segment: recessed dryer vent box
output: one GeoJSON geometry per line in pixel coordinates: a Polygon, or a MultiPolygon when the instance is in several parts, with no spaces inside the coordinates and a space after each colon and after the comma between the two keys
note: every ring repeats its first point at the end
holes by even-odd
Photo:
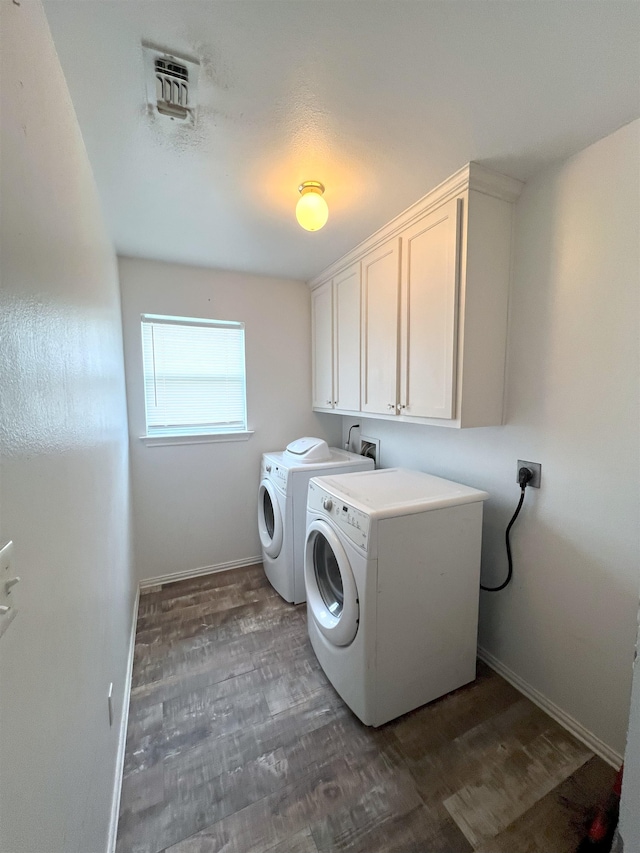
{"type": "Polygon", "coordinates": [[[377,438],[361,435],[360,438],[360,448],[359,453],[374,460],[375,467],[380,468],[380,440],[377,438]]]}

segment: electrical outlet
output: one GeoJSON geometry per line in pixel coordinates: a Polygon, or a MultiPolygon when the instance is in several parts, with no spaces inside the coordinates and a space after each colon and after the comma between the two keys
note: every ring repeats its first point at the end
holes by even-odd
{"type": "Polygon", "coordinates": [[[9,541],[0,551],[0,636],[1,638],[17,614],[16,599],[16,595],[13,589],[19,582],[20,578],[14,575],[12,566],[13,558],[13,542],[9,541]]]}
{"type": "Polygon", "coordinates": [[[359,454],[373,459],[376,468],[380,467],[380,440],[377,438],[361,435],[360,438],[360,447],[359,454]]]}
{"type": "Polygon", "coordinates": [[[13,542],[9,541],[0,551],[0,574],[4,580],[4,574],[10,571],[13,556],[13,542]]]}
{"type": "Polygon", "coordinates": [[[533,474],[532,479],[528,482],[528,487],[537,488],[539,489],[541,484],[541,463],[537,463],[520,460],[517,460],[516,482],[519,482],[519,472],[522,467],[528,468],[533,474]]]}

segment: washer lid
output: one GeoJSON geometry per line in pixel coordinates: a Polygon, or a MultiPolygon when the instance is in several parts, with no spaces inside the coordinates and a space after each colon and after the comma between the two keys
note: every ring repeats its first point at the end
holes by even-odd
{"type": "Polygon", "coordinates": [[[288,458],[302,464],[308,463],[325,462],[331,460],[331,454],[326,441],[313,437],[303,437],[290,443],[287,447],[284,454],[285,458],[288,458]]]}
{"type": "Polygon", "coordinates": [[[486,500],[490,495],[486,492],[422,472],[405,469],[392,468],[323,477],[313,480],[326,491],[362,510],[371,516],[386,517],[408,514],[486,500]]]}

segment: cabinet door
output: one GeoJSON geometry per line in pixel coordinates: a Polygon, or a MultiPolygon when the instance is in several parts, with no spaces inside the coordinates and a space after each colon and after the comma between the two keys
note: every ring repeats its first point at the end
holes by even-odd
{"type": "Polygon", "coordinates": [[[394,238],[369,254],[362,261],[362,412],[395,414],[397,401],[398,331],[398,315],[400,239],[394,238]]]}
{"type": "Polygon", "coordinates": [[[455,413],[455,384],[459,266],[459,222],[461,201],[453,199],[415,223],[402,236],[402,339],[400,413],[412,416],[451,419],[455,413]]]}
{"type": "Polygon", "coordinates": [[[312,330],[312,386],[313,408],[333,409],[334,400],[333,383],[333,313],[332,282],[329,281],[312,291],[311,298],[312,330]]]}
{"type": "Polygon", "coordinates": [[[334,291],[334,339],[335,343],[334,360],[335,396],[336,408],[343,410],[360,411],[360,347],[361,299],[360,262],[357,262],[335,278],[333,283],[334,291]]]}

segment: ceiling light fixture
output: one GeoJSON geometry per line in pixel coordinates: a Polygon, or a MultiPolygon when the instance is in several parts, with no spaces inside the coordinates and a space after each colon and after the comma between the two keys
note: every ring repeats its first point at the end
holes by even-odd
{"type": "Polygon", "coordinates": [[[325,187],[320,182],[314,181],[305,181],[298,188],[301,196],[296,205],[296,216],[298,221],[302,228],[309,231],[316,231],[322,228],[328,220],[328,207],[326,202],[323,197],[325,187]]]}

